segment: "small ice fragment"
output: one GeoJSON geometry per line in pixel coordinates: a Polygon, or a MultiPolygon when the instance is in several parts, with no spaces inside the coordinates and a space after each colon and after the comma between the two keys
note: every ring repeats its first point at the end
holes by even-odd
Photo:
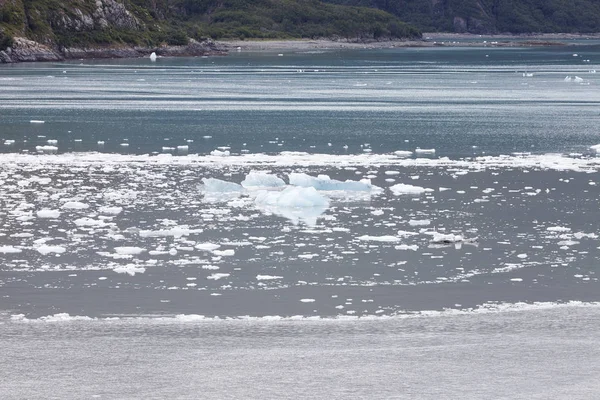
{"type": "Polygon", "coordinates": [[[419,186],[415,186],[406,184],[398,184],[391,186],[390,189],[394,195],[417,194],[421,194],[426,192],[427,191],[431,191],[431,189],[427,189],[419,186]]]}
{"type": "Polygon", "coordinates": [[[139,247],[115,247],[114,249],[117,254],[124,255],[138,255],[147,250],[144,249],[139,247]]]}
{"type": "Polygon", "coordinates": [[[207,277],[207,279],[212,280],[217,280],[228,277],[231,275],[228,273],[214,273],[207,277]]]}
{"type": "Polygon", "coordinates": [[[416,148],[415,151],[416,154],[435,154],[436,150],[434,148],[428,149],[426,149],[416,148]]]}
{"type": "Polygon", "coordinates": [[[315,302],[315,299],[305,298],[304,299],[300,299],[300,302],[306,303],[310,303],[315,302]]]}
{"type": "Polygon", "coordinates": [[[50,219],[54,219],[59,218],[60,214],[59,210],[42,209],[43,210],[39,210],[36,214],[38,218],[50,219]]]}
{"type": "Polygon", "coordinates": [[[283,277],[281,276],[262,275],[261,275],[260,274],[256,276],[256,279],[260,281],[261,280],[274,280],[283,279],[283,277]]]}
{"type": "Polygon", "coordinates": [[[35,124],[43,124],[46,122],[42,120],[30,120],[30,123],[35,124]]]}
{"type": "Polygon", "coordinates": [[[157,56],[155,52],[152,52],[149,57],[152,62],[155,62],[157,58],[157,56]]]}
{"type": "Polygon", "coordinates": [[[147,270],[143,267],[139,267],[133,264],[127,264],[129,265],[121,266],[117,267],[113,269],[114,272],[119,273],[125,273],[131,276],[133,276],[137,273],[143,273],[147,270]]]}
{"type": "Polygon", "coordinates": [[[52,253],[60,254],[65,252],[66,248],[61,246],[53,245],[48,245],[44,244],[40,246],[35,249],[41,254],[46,255],[52,253]]]}

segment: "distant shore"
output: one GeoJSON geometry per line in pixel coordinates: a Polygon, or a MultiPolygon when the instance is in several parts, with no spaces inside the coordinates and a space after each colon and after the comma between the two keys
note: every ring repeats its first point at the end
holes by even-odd
{"type": "Polygon", "coordinates": [[[227,40],[213,41],[209,39],[201,42],[191,40],[187,46],[133,47],[121,45],[81,48],[67,48],[55,49],[25,38],[15,38],[15,46],[0,52],[0,63],[48,61],[59,61],[79,59],[140,58],[147,57],[153,52],[162,57],[183,57],[225,55],[229,52],[241,51],[256,52],[336,50],[334,49],[375,49],[421,47],[537,47],[561,46],[575,44],[585,44],[585,40],[600,40],[600,34],[575,34],[567,33],[557,34],[485,35],[446,33],[423,33],[423,39],[415,40],[360,40],[338,39],[242,40],[227,40]]]}
{"type": "Polygon", "coordinates": [[[568,45],[568,41],[578,40],[600,40],[600,34],[591,34],[583,35],[566,33],[561,34],[485,35],[446,33],[423,33],[423,40],[384,40],[380,41],[368,40],[364,41],[340,39],[341,40],[319,39],[277,40],[224,40],[216,42],[230,51],[240,50],[245,51],[282,51],[287,50],[304,51],[320,49],[324,50],[343,49],[374,49],[412,47],[531,47],[568,45]]]}

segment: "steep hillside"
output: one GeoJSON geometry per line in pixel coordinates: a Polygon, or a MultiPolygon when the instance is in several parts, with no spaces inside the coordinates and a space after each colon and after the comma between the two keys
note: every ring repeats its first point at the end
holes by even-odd
{"type": "Polygon", "coordinates": [[[373,7],[389,12],[425,31],[456,32],[487,33],[520,33],[543,32],[582,33],[600,32],[600,0],[325,0],[338,4],[373,7]]]}
{"type": "Polygon", "coordinates": [[[13,37],[27,38],[47,47],[57,49],[96,46],[130,46],[187,45],[190,39],[201,41],[207,38],[293,38],[338,37],[360,39],[419,37],[421,32],[388,13],[380,10],[327,4],[317,0],[0,0],[0,51],[15,45],[13,37]]]}

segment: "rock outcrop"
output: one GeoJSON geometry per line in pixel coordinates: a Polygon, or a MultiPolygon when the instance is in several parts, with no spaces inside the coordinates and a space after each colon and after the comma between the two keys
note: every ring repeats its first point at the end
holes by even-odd
{"type": "Polygon", "coordinates": [[[31,40],[23,38],[14,38],[14,46],[0,52],[0,63],[6,63],[40,61],[59,61],[67,59],[119,58],[128,58],[147,57],[153,52],[160,56],[167,57],[201,56],[212,55],[224,55],[228,51],[223,47],[219,46],[209,39],[201,42],[191,39],[187,45],[183,46],[136,47],[132,47],[124,45],[80,48],[76,47],[54,49],[31,40]]]}

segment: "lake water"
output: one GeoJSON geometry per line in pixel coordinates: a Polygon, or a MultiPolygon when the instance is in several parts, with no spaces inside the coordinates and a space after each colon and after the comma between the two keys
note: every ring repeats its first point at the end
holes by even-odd
{"type": "Polygon", "coordinates": [[[599,47],[577,45],[545,48],[439,48],[256,53],[234,53],[226,57],[21,64],[0,67],[0,337],[6,345],[1,363],[16,365],[0,383],[1,397],[206,398],[457,398],[507,397],[512,398],[588,398],[599,389],[594,379],[600,371],[596,349],[600,318],[599,237],[600,158],[592,146],[600,143],[599,47]],[[50,364],[59,368],[40,381],[38,377],[50,364]],[[65,365],[78,371],[67,379],[65,365]],[[584,356],[586,368],[576,368],[584,356]]]}

